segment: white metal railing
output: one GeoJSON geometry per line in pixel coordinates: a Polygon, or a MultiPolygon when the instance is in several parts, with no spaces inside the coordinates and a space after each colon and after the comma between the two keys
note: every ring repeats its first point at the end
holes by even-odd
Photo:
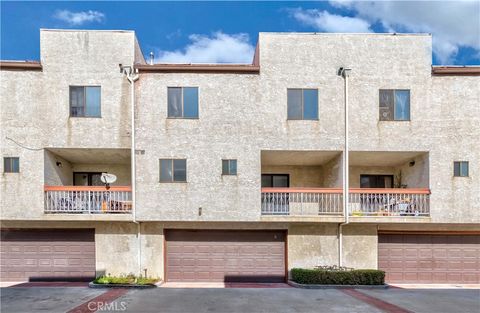
{"type": "Polygon", "coordinates": [[[44,190],[45,198],[45,213],[66,213],[91,214],[114,213],[131,213],[132,208],[131,191],[131,187],[127,186],[104,187],[100,186],[45,186],[44,190]]]}
{"type": "Polygon", "coordinates": [[[430,216],[430,206],[429,199],[430,191],[427,189],[366,189],[355,188],[350,190],[349,201],[349,208],[350,216],[430,216]]]}
{"type": "Polygon", "coordinates": [[[262,188],[261,201],[261,211],[262,215],[342,215],[342,193],[337,188],[333,189],[325,189],[315,188],[311,189],[303,188],[262,188]]]}
{"type": "MultiPolygon", "coordinates": [[[[338,188],[262,188],[261,197],[261,211],[262,215],[343,215],[343,207],[342,200],[343,198],[342,189],[338,188]]],[[[429,189],[381,189],[359,188],[349,188],[349,216],[430,216],[429,197],[430,193],[429,189]]]]}

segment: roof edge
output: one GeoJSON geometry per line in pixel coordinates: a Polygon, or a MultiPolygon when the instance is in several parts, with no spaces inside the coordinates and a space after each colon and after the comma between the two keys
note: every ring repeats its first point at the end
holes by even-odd
{"type": "Polygon", "coordinates": [[[476,66],[432,66],[432,75],[437,76],[480,76],[480,66],[474,65],[476,66]]]}
{"type": "Polygon", "coordinates": [[[0,60],[0,69],[3,70],[42,70],[43,67],[39,61],[6,61],[0,60]]]}
{"type": "Polygon", "coordinates": [[[169,73],[221,73],[244,74],[259,74],[260,70],[260,66],[252,64],[155,64],[151,65],[147,64],[136,64],[135,67],[141,73],[154,73],[158,72],[169,73]]]}
{"type": "Polygon", "coordinates": [[[59,29],[53,28],[40,28],[40,31],[62,32],[109,32],[128,33],[135,33],[135,31],[133,30],[110,29],[67,29],[69,28],[65,29],[57,28],[59,29]]]}

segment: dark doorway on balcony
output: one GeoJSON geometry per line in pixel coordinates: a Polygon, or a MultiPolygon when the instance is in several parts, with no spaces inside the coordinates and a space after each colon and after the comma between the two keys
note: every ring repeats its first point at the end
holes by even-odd
{"type": "Polygon", "coordinates": [[[393,188],[394,175],[369,175],[363,174],[361,175],[360,176],[360,187],[363,188],[393,188]]]}
{"type": "Polygon", "coordinates": [[[74,172],[73,175],[73,185],[76,186],[103,186],[104,184],[101,180],[101,174],[103,173],[97,172],[74,172]]]}
{"type": "Polygon", "coordinates": [[[271,187],[278,188],[288,188],[290,184],[289,183],[290,181],[289,174],[262,174],[262,187],[267,188],[271,187]]]}

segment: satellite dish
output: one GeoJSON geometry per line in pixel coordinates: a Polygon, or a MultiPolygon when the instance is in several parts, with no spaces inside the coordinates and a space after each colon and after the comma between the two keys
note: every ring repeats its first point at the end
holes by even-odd
{"type": "Polygon", "coordinates": [[[114,183],[117,179],[116,175],[108,173],[102,173],[101,176],[101,181],[107,185],[114,183]]]}

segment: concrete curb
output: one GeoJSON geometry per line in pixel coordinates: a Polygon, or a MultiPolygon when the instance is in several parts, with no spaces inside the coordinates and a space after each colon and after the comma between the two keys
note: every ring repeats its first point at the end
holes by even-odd
{"type": "Polygon", "coordinates": [[[289,279],[288,284],[289,285],[296,288],[307,289],[386,289],[390,287],[390,286],[386,284],[382,285],[337,285],[315,284],[300,284],[290,280],[289,279]]]}
{"type": "Polygon", "coordinates": [[[157,288],[157,286],[153,284],[144,285],[140,285],[120,284],[96,284],[92,282],[90,282],[88,286],[90,287],[88,288],[121,288],[140,289],[144,289],[157,288]]]}

